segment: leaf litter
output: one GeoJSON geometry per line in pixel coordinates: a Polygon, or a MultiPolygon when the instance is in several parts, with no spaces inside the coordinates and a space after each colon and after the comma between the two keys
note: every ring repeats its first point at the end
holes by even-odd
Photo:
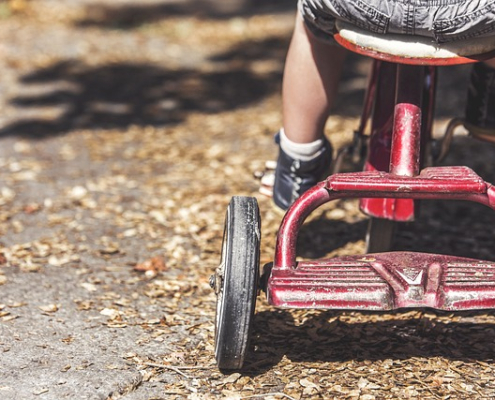
{"type": "MultiPolygon", "coordinates": [[[[172,64],[196,51],[205,61],[195,67],[206,77],[211,71],[236,68],[276,87],[274,91],[236,108],[214,112],[188,111],[181,123],[152,126],[137,123],[97,131],[77,128],[65,138],[58,158],[39,160],[30,143],[20,137],[13,146],[18,156],[0,160],[1,172],[7,177],[0,188],[0,232],[22,235],[36,217],[55,234],[6,245],[0,249],[0,285],[8,285],[12,271],[42,274],[48,268],[73,268],[85,279],[80,284],[87,292],[87,298],[75,300],[79,312],[97,310],[110,330],[137,324],[143,328],[142,342],[154,340],[172,345],[175,350],[152,356],[141,354],[138,341],[134,353],[124,356],[127,363],[142,372],[143,382],[160,382],[164,398],[206,399],[214,397],[230,399],[266,398],[281,399],[489,398],[494,396],[495,316],[490,312],[451,314],[424,310],[381,314],[275,310],[261,297],[258,303],[250,354],[244,370],[226,376],[218,371],[213,361],[215,297],[207,281],[219,261],[225,210],[231,195],[258,196],[262,215],[262,263],[271,262],[280,219],[267,198],[258,195],[253,174],[277,154],[271,136],[281,126],[279,89],[283,55],[291,30],[292,16],[261,15],[214,21],[186,15],[144,25],[137,33],[110,32],[102,50],[98,28],[84,34],[94,51],[81,50],[82,70],[120,62],[172,64]],[[87,176],[74,174],[77,181],[58,188],[49,172],[52,164],[68,166],[81,161],[81,156],[100,167],[87,176]],[[118,285],[136,288],[132,294],[112,292],[84,266],[89,258],[121,277],[118,285]],[[142,41],[161,36],[167,38],[171,47],[150,48],[140,53],[108,44],[120,43],[122,35],[139,35],[142,41]],[[233,50],[263,44],[266,39],[281,44],[272,59],[245,59],[233,50]],[[22,190],[38,178],[53,186],[53,196],[34,200],[23,197],[22,190]],[[138,301],[154,315],[142,315],[133,305],[138,301]],[[231,51],[230,60],[219,62],[211,59],[231,51]],[[104,222],[111,234],[101,227],[104,222]],[[92,240],[84,236],[91,231],[92,240]]],[[[302,231],[299,246],[304,257],[329,256],[363,252],[365,221],[353,199],[325,206],[308,220],[308,229],[302,231]]],[[[470,222],[462,222],[455,229],[439,215],[446,211],[439,203],[423,211],[433,225],[423,224],[399,234],[400,245],[405,248],[432,243],[431,250],[472,249],[494,259],[493,246],[482,246],[492,234],[488,225],[475,221],[475,244],[467,239],[453,243],[451,238],[460,235],[470,222]],[[431,226],[439,228],[441,234],[431,232],[431,226]]],[[[60,29],[70,29],[85,16],[83,7],[73,9],[44,2],[13,1],[15,15],[2,29],[11,29],[26,19],[41,29],[55,22],[60,29]]],[[[327,128],[336,148],[350,140],[358,118],[341,114],[329,121],[327,128]]],[[[60,54],[44,54],[33,58],[32,63],[46,67],[61,60],[60,54]]],[[[14,320],[10,305],[0,305],[0,321],[14,320]]],[[[58,313],[58,304],[39,305],[39,311],[49,314],[58,313]]],[[[491,160],[489,154],[472,145],[481,160],[491,160]]],[[[192,80],[183,83],[196,90],[206,83],[192,80]]],[[[469,216],[482,222],[484,214],[478,210],[469,216]]],[[[450,216],[459,212],[455,205],[446,210],[450,216]]],[[[161,106],[175,108],[177,103],[171,101],[161,106]]],[[[11,57],[12,64],[25,62],[11,57]]]]}

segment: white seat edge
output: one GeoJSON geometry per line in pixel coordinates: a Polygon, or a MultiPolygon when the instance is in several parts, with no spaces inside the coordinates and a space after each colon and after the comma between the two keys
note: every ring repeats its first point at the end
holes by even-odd
{"type": "Polygon", "coordinates": [[[357,46],[388,55],[406,58],[428,58],[445,59],[457,57],[466,57],[475,56],[488,53],[495,50],[495,37],[475,38],[461,41],[438,44],[434,40],[424,37],[393,34],[378,34],[364,30],[343,21],[336,21],[336,27],[339,35],[345,40],[357,46]]]}

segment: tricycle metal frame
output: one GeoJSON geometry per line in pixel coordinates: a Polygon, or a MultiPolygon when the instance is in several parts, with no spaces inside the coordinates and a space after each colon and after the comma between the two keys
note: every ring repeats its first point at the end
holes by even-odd
{"type": "Polygon", "coordinates": [[[446,310],[495,308],[495,263],[450,256],[408,252],[393,252],[351,256],[313,261],[296,261],[296,247],[299,231],[306,218],[318,207],[330,201],[345,198],[360,198],[360,209],[372,217],[400,221],[412,221],[415,214],[414,201],[423,199],[460,200],[480,203],[495,210],[495,188],[467,167],[424,167],[430,150],[437,74],[436,66],[479,61],[480,57],[469,58],[459,57],[440,61],[435,59],[407,59],[358,48],[336,35],[337,42],[352,50],[373,57],[373,66],[357,136],[358,142],[367,142],[368,150],[363,172],[333,174],[300,197],[287,212],[281,224],[278,234],[273,265],[269,270],[265,286],[269,303],[275,306],[291,308],[327,308],[347,310],[389,310],[401,308],[424,307],[446,310]],[[365,129],[371,119],[371,135],[365,135],[365,129]]]}

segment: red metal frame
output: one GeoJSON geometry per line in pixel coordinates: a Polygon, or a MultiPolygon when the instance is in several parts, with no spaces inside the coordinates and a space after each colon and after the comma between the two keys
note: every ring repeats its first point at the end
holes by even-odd
{"type": "Polygon", "coordinates": [[[411,220],[414,216],[414,201],[424,199],[461,200],[481,203],[495,210],[495,187],[488,183],[467,167],[431,167],[422,169],[431,134],[436,82],[435,66],[413,65],[409,63],[397,64],[375,60],[358,133],[363,136],[367,122],[371,117],[371,133],[367,160],[363,172],[334,174],[301,196],[286,213],[278,233],[274,263],[267,284],[267,296],[270,303],[279,307],[356,309],[361,310],[387,310],[406,307],[430,307],[446,310],[477,309],[495,307],[495,263],[447,256],[405,252],[385,253],[301,262],[296,262],[296,247],[299,230],[309,214],[324,203],[340,198],[360,198],[362,210],[373,216],[401,221],[411,220]]]}
{"type": "Polygon", "coordinates": [[[380,197],[422,199],[466,200],[483,204],[495,210],[495,187],[485,181],[468,167],[437,167],[425,169],[417,176],[411,177],[382,172],[343,173],[333,175],[307,192],[296,201],[284,218],[278,234],[274,264],[267,286],[267,296],[270,303],[280,307],[305,308],[329,308],[371,310],[387,310],[395,308],[424,306],[450,310],[485,308],[495,307],[495,263],[441,256],[442,263],[429,254],[385,253],[318,261],[317,271],[313,271],[314,262],[296,263],[296,246],[299,229],[309,214],[324,203],[341,198],[380,197]],[[355,267],[363,268],[378,281],[380,285],[361,284],[362,277],[356,275],[355,267]],[[452,277],[460,264],[469,266],[467,285],[463,275],[453,282],[452,277]],[[410,283],[405,277],[410,271],[414,272],[410,283]],[[424,277],[416,283],[416,277],[423,273],[424,277]]]}
{"type": "Polygon", "coordinates": [[[282,308],[329,308],[345,310],[390,310],[402,308],[425,307],[451,311],[495,308],[495,263],[479,261],[465,258],[408,252],[397,252],[393,253],[382,253],[365,256],[345,256],[331,261],[325,260],[300,262],[297,269],[285,270],[273,269],[269,297],[270,303],[282,308]]]}
{"type": "MultiPolygon", "coordinates": [[[[415,146],[415,151],[420,155],[419,164],[415,166],[411,165],[406,168],[412,169],[408,174],[417,174],[420,166],[425,165],[424,154],[426,154],[428,144],[431,139],[431,130],[433,122],[436,81],[436,67],[413,66],[393,64],[374,60],[373,72],[370,79],[369,88],[379,87],[373,90],[368,89],[364,105],[373,104],[371,135],[368,155],[365,165],[365,171],[382,171],[389,172],[393,166],[397,167],[398,157],[409,156],[402,153],[400,141],[406,140],[401,132],[396,137],[395,149],[399,149],[393,160],[390,159],[392,144],[392,134],[394,129],[398,130],[405,129],[405,126],[394,126],[395,112],[405,112],[405,106],[400,104],[416,103],[416,112],[423,110],[421,118],[415,118],[417,130],[421,126],[420,147],[415,146]],[[410,101],[403,96],[407,93],[411,97],[410,101]],[[400,78],[400,90],[396,89],[400,78]]],[[[360,209],[366,214],[373,217],[401,221],[413,221],[415,216],[415,204],[411,199],[369,198],[360,199],[360,209]]],[[[363,118],[368,118],[369,114],[363,111],[363,115],[358,133],[364,136],[364,129],[363,118]]],[[[419,137],[411,138],[409,135],[409,139],[418,141],[419,137]]],[[[396,122],[404,120],[395,118],[396,122]]]]}
{"type": "Polygon", "coordinates": [[[288,269],[296,267],[296,246],[299,229],[309,214],[322,205],[330,201],[343,198],[380,197],[422,199],[466,200],[483,204],[495,210],[495,189],[491,184],[486,182],[468,167],[432,167],[423,169],[420,175],[412,177],[396,175],[383,172],[367,172],[334,174],[304,194],[297,200],[284,217],[277,238],[274,268],[288,269]]]}

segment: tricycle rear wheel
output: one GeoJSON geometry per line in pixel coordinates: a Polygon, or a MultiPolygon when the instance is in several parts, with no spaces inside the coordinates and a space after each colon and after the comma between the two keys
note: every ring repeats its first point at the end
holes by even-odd
{"type": "Polygon", "coordinates": [[[369,221],[366,236],[366,253],[376,253],[387,252],[391,250],[393,243],[394,233],[395,235],[396,222],[392,220],[372,217],[369,221]]]}

